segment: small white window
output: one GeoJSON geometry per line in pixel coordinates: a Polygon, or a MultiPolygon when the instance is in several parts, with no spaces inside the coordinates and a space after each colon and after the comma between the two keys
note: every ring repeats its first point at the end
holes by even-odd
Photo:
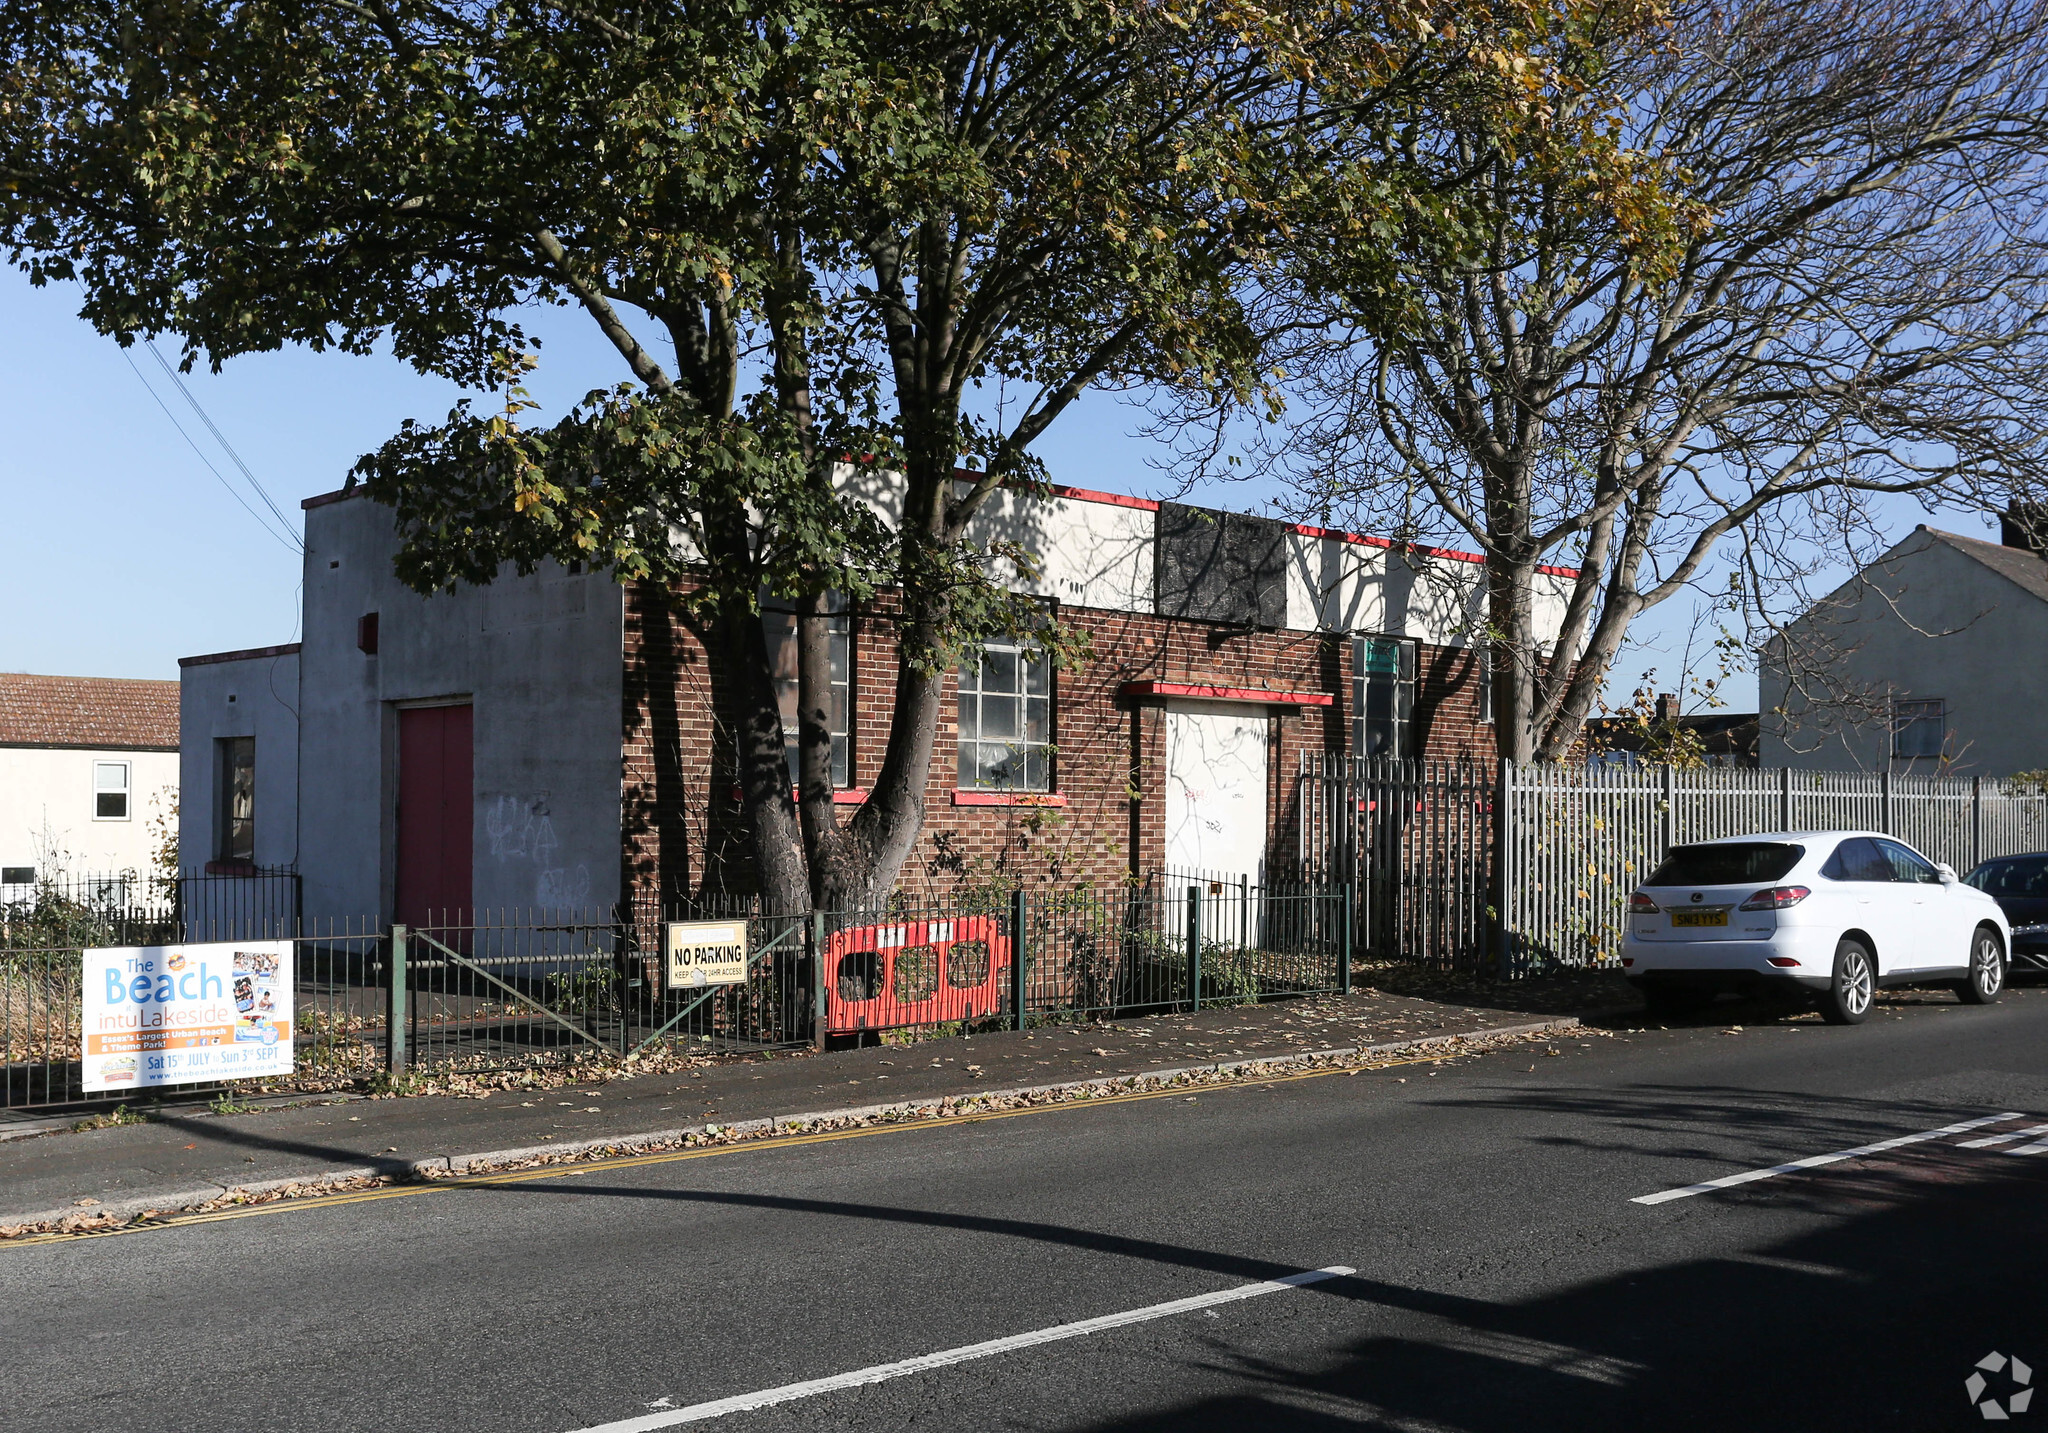
{"type": "MultiPolygon", "coordinates": [[[[762,618],[785,736],[785,744],[792,785],[799,783],[797,618],[794,608],[785,600],[764,596],[762,618]]],[[[832,784],[837,788],[850,788],[850,708],[852,649],[849,619],[843,593],[828,593],[828,640],[831,698],[830,720],[832,784]]]]}
{"type": "Polygon", "coordinates": [[[94,767],[94,820],[130,820],[130,764],[126,762],[95,762],[94,767]]]}
{"type": "Polygon", "coordinates": [[[1009,639],[990,638],[978,664],[962,664],[958,696],[958,781],[962,789],[1050,792],[1053,788],[1053,674],[1051,660],[1043,653],[1009,639]]]}

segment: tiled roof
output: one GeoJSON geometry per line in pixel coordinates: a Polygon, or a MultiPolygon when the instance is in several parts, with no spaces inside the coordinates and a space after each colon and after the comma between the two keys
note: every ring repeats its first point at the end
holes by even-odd
{"type": "Polygon", "coordinates": [[[119,749],[177,750],[179,742],[179,683],[172,681],[71,677],[0,673],[0,745],[35,745],[119,749]]]}
{"type": "Polygon", "coordinates": [[[1929,536],[1970,557],[2042,600],[2048,601],[2048,561],[2032,552],[1988,541],[1966,537],[1931,528],[1925,528],[1929,536]]]}

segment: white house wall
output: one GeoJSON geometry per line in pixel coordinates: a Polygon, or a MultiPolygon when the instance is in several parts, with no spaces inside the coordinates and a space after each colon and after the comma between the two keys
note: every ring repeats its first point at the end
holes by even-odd
{"type": "Polygon", "coordinates": [[[281,651],[222,661],[200,660],[181,665],[180,842],[181,868],[198,873],[219,856],[222,836],[220,742],[228,738],[254,737],[254,863],[271,869],[295,867],[299,854],[299,654],[281,651]]]}
{"type": "Polygon", "coordinates": [[[178,753],[163,751],[10,746],[0,748],[0,866],[33,867],[40,877],[102,875],[125,872],[146,876],[152,870],[154,850],[150,819],[169,812],[178,790],[178,753]],[[127,819],[95,820],[94,765],[104,760],[129,763],[130,799],[127,819]]]}
{"type": "Polygon", "coordinates": [[[2048,603],[1956,549],[1918,530],[1787,628],[1764,652],[1760,667],[1761,763],[1824,770],[1933,773],[1935,761],[1892,761],[1888,703],[1895,699],[1939,699],[1946,703],[1951,760],[1960,774],[1998,776],[2048,767],[2048,671],[2031,655],[2048,649],[2048,603]],[[1788,661],[1786,642],[1802,655],[1788,661]]]}
{"type": "Polygon", "coordinates": [[[389,510],[358,498],[313,506],[307,513],[303,691],[302,856],[308,914],[388,917],[393,896],[396,711],[403,705],[465,698],[474,705],[473,905],[478,909],[608,906],[619,897],[623,592],[607,573],[572,574],[551,563],[527,579],[509,573],[493,585],[422,597],[399,585],[391,570],[399,542],[389,510]],[[357,620],[367,612],[379,613],[379,653],[370,657],[357,649],[357,620]]]}

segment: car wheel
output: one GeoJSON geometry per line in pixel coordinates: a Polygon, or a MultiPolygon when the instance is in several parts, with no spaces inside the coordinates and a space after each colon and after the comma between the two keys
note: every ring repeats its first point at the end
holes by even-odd
{"type": "Polygon", "coordinates": [[[1979,927],[1972,942],[1969,976],[1959,987],[1958,993],[1966,1003],[1989,1004],[1998,1000],[2004,989],[2006,972],[2004,956],[1996,933],[1988,927],[1979,927]]]}
{"type": "Polygon", "coordinates": [[[1828,1023],[1844,1025],[1860,1023],[1867,1019],[1874,1001],[1876,982],[1875,970],[1870,953],[1861,942],[1845,937],[1838,943],[1831,982],[1820,1003],[1821,1014],[1828,1023]]]}

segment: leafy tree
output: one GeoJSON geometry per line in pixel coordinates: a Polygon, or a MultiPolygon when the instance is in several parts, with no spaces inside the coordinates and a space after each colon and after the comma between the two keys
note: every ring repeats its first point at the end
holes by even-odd
{"type": "Polygon", "coordinates": [[[970,539],[969,525],[999,488],[1042,483],[1030,444],[1090,386],[1164,384],[1237,405],[1262,400],[1272,382],[1244,307],[1303,214],[1325,216],[1369,247],[1390,213],[1428,229],[1438,176],[1413,166],[1399,136],[1429,104],[1457,103],[1469,124],[1531,123],[1523,51],[1556,17],[1537,6],[1242,0],[874,0],[496,0],[18,0],[0,21],[8,71],[0,101],[0,229],[34,281],[79,280],[89,321],[116,337],[175,332],[190,362],[295,344],[364,353],[382,342],[423,370],[506,395],[504,404],[407,425],[357,470],[401,523],[400,575],[423,591],[571,558],[666,591],[739,687],[738,764],[753,848],[770,901],[846,908],[885,898],[919,832],[946,670],[990,635],[1029,633],[1059,652],[1071,643],[1007,588],[1029,552],[970,539]],[[843,824],[831,800],[826,594],[866,599],[890,588],[900,604],[901,661],[882,771],[863,807],[843,824]],[[533,358],[517,313],[533,303],[579,308],[619,352],[630,381],[595,392],[560,422],[535,426],[517,378],[533,358]],[[758,601],[768,591],[798,607],[800,792],[793,804],[758,601]]]}
{"type": "Polygon", "coordinates": [[[1283,311],[1310,334],[1288,361],[1306,404],[1262,458],[1291,479],[1300,507],[1482,550],[1503,754],[1556,761],[1571,750],[1636,617],[1699,585],[1718,554],[1731,562],[1751,630],[1769,630],[1803,601],[1805,576],[1876,547],[1886,495],[1986,507],[2035,482],[2048,454],[2048,168],[2048,13],[2032,6],[1962,9],[1928,0],[1892,4],[1686,1],[1665,30],[1593,35],[1557,69],[1558,132],[1582,115],[1610,123],[1616,165],[1587,167],[1582,150],[1503,145],[1485,125],[1447,124],[1418,137],[1415,161],[1438,174],[1458,217],[1363,256],[1334,238],[1304,255],[1283,311]],[[1578,566],[1558,612],[1538,618],[1547,564],[1578,566]],[[1670,177],[1616,198],[1615,172],[1632,159],[1670,177]]]}

